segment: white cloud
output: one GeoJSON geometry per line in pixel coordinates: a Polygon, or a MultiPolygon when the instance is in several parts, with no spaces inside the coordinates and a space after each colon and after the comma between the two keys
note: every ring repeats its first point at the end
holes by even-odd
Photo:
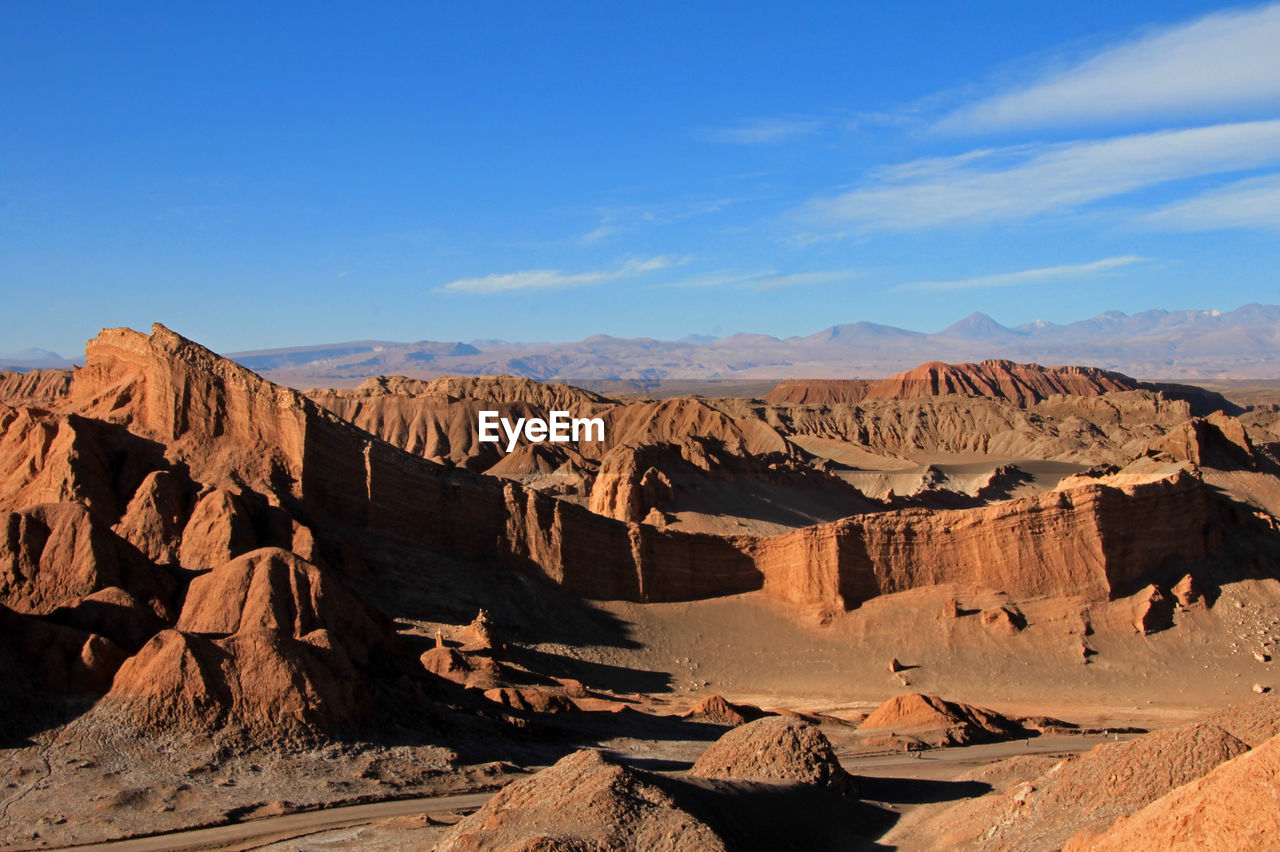
{"type": "Polygon", "coordinates": [[[860,273],[849,270],[836,270],[832,271],[805,272],[801,273],[777,273],[762,277],[755,282],[755,289],[763,291],[798,286],[806,286],[844,280],[855,276],[860,273]]]}
{"type": "Polygon", "coordinates": [[[665,283],[658,286],[684,288],[732,287],[763,291],[795,286],[804,286],[848,279],[861,273],[850,270],[819,271],[795,273],[782,273],[775,269],[769,269],[753,272],[740,272],[729,270],[720,270],[665,283]]]}
{"type": "Polygon", "coordinates": [[[729,270],[717,270],[661,283],[654,286],[666,288],[710,288],[734,285],[740,285],[757,280],[764,276],[776,274],[776,270],[768,270],[760,272],[745,273],[729,270]]]}
{"type": "Polygon", "coordinates": [[[1151,116],[1184,116],[1218,114],[1227,109],[1280,103],[1280,3],[1260,7],[1215,13],[1181,25],[1153,31],[1130,42],[1111,47],[1074,66],[1047,76],[1023,88],[993,96],[949,114],[937,125],[941,129],[966,131],[1061,125],[1151,116]]]}
{"type": "Polygon", "coordinates": [[[708,129],[702,133],[705,139],[715,142],[745,145],[775,144],[817,132],[825,124],[822,120],[814,118],[762,118],[743,122],[733,127],[708,129]]]}
{"type": "Polygon", "coordinates": [[[1102,259],[1088,263],[1031,269],[956,280],[915,282],[896,286],[894,291],[940,291],[996,288],[1031,285],[1052,281],[1090,276],[1138,263],[1146,262],[1151,259],[1135,255],[1128,255],[1102,259]]]}
{"type": "Polygon", "coordinates": [[[833,197],[810,202],[809,211],[822,220],[848,222],[864,230],[902,230],[947,225],[1019,220],[1074,210],[1094,202],[1179,179],[1257,168],[1280,161],[1280,120],[1224,124],[1051,145],[1032,145],[969,152],[955,157],[918,160],[875,173],[873,184],[833,197]]]}
{"type": "Polygon", "coordinates": [[[578,242],[582,244],[591,245],[616,234],[620,233],[623,229],[619,227],[611,225],[601,225],[601,226],[579,237],[578,242]]]}
{"type": "Polygon", "coordinates": [[[1280,173],[1240,181],[1161,208],[1141,218],[1145,224],[1177,230],[1205,230],[1236,227],[1280,228],[1280,173]]]}
{"type": "Polygon", "coordinates": [[[478,278],[459,279],[438,287],[442,291],[485,294],[512,291],[542,289],[560,289],[596,285],[640,276],[683,263],[684,259],[676,259],[666,256],[659,256],[648,259],[633,259],[614,269],[575,273],[566,273],[560,270],[542,269],[490,275],[478,278]]]}

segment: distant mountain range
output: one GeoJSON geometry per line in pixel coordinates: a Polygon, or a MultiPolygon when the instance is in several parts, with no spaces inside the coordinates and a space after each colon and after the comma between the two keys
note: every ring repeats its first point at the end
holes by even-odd
{"type": "MultiPolygon", "coordinates": [[[[659,382],[766,382],[792,378],[883,378],[931,360],[955,363],[997,358],[1048,365],[1087,365],[1118,371],[1141,379],[1280,379],[1280,306],[1250,304],[1229,312],[1152,310],[1130,315],[1115,311],[1066,325],[1040,321],[1007,328],[985,314],[975,313],[934,334],[867,322],[836,325],[810,335],[785,338],[746,333],[720,338],[692,335],[676,341],[596,335],[580,341],[556,343],[521,343],[498,340],[393,342],[371,340],[233,353],[228,357],[277,382],[297,387],[350,386],[370,376],[390,374],[427,378],[450,374],[475,375],[501,374],[592,385],[617,381],[640,387],[659,382]]],[[[0,356],[0,370],[70,366],[70,361],[43,349],[0,356]]]]}
{"type": "Polygon", "coordinates": [[[0,353],[0,370],[24,372],[34,369],[64,369],[73,366],[73,361],[51,351],[37,348],[30,348],[12,353],[0,353]]]}
{"type": "Polygon", "coordinates": [[[720,339],[695,335],[676,341],[596,335],[580,341],[557,343],[516,343],[497,340],[407,343],[368,341],[235,353],[228,357],[276,381],[300,387],[349,385],[374,374],[399,374],[422,378],[448,374],[510,374],[539,380],[592,383],[616,379],[641,385],[661,381],[762,381],[789,378],[882,378],[930,360],[958,362],[998,358],[1051,365],[1080,364],[1116,370],[1142,379],[1280,379],[1280,306],[1250,304],[1229,312],[1152,310],[1130,316],[1116,311],[1064,325],[1040,321],[1009,328],[982,313],[973,314],[934,334],[866,322],[837,325],[807,336],[781,339],[761,334],[738,334],[720,339]]]}

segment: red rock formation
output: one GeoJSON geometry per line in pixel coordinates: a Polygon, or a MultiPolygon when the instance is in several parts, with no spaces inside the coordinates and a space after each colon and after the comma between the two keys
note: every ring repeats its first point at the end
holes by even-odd
{"type": "MultiPolygon", "coordinates": [[[[167,470],[157,470],[148,474],[131,497],[123,515],[114,528],[117,534],[133,545],[151,561],[161,564],[176,564],[179,560],[180,542],[190,514],[190,483],[184,482],[177,473],[167,470]]],[[[207,526],[210,521],[203,521],[198,526],[207,526]]]]}
{"type": "Polygon", "coordinates": [[[877,380],[803,379],[789,379],[781,382],[763,398],[769,402],[810,405],[854,404],[866,399],[871,391],[877,385],[877,380]]]}
{"type": "Polygon", "coordinates": [[[687,852],[722,852],[728,848],[716,832],[686,809],[647,773],[616,765],[598,751],[578,751],[529,778],[509,783],[474,814],[461,821],[443,837],[436,848],[441,852],[464,852],[501,849],[512,850],[596,849],[621,850],[663,850],[687,852]]]}
{"type": "Polygon", "coordinates": [[[500,655],[503,650],[503,644],[496,634],[492,621],[486,610],[481,609],[466,629],[466,640],[464,644],[464,649],[473,652],[484,652],[492,656],[500,655]]]}
{"type": "Polygon", "coordinates": [[[1133,627],[1140,634],[1154,633],[1172,626],[1172,619],[1175,599],[1154,585],[1150,585],[1135,594],[1133,604],[1134,608],[1133,627]]]}
{"type": "Polygon", "coordinates": [[[257,741],[305,741],[335,730],[369,725],[377,715],[377,688],[368,669],[395,659],[398,652],[392,626],[365,606],[320,569],[285,551],[264,547],[193,580],[175,629],[159,633],[118,670],[103,707],[122,708],[138,726],[205,730],[230,725],[245,729],[257,741]]]}
{"type": "Polygon", "coordinates": [[[1022,612],[1016,606],[1003,605],[983,611],[980,615],[980,622],[984,628],[994,633],[1005,636],[1012,636],[1022,631],[1026,626],[1026,621],[1022,612]]]}
{"type": "Polygon", "coordinates": [[[486,402],[507,403],[523,402],[548,410],[556,409],[570,411],[577,415],[583,415],[614,404],[614,400],[596,393],[566,384],[538,382],[527,378],[508,375],[484,376],[445,376],[430,380],[420,380],[397,376],[380,376],[368,379],[353,391],[314,391],[308,395],[317,396],[328,393],[351,397],[401,396],[435,398],[442,396],[486,402]]]}
{"type": "Polygon", "coordinates": [[[179,560],[183,567],[193,570],[209,570],[241,554],[254,549],[256,542],[251,521],[241,501],[233,492],[222,489],[213,489],[197,501],[181,533],[179,560]]]}
{"type": "Polygon", "coordinates": [[[78,502],[99,518],[114,518],[118,510],[118,499],[112,486],[114,478],[107,458],[117,453],[111,438],[101,424],[72,414],[60,415],[33,408],[11,408],[0,405],[0,507],[18,509],[45,503],[78,502]]]}
{"type": "Polygon", "coordinates": [[[446,647],[436,647],[420,654],[420,660],[425,670],[444,678],[458,682],[464,682],[473,670],[472,666],[465,656],[455,649],[446,647]]]}
{"type": "Polygon", "coordinates": [[[135,653],[152,636],[168,625],[169,621],[159,615],[149,606],[126,590],[116,586],[108,586],[79,598],[69,599],[46,615],[48,621],[66,625],[79,630],[102,635],[130,653],[135,653]]]}
{"type": "Polygon", "coordinates": [[[260,548],[231,561],[191,581],[176,628],[184,632],[222,636],[244,631],[265,630],[301,638],[321,629],[342,638],[346,650],[357,663],[366,663],[375,654],[390,649],[392,626],[372,611],[331,576],[292,553],[276,548],[260,548]]]}
{"type": "Polygon", "coordinates": [[[0,371],[0,402],[12,405],[30,405],[47,406],[55,403],[68,392],[72,374],[71,370],[46,369],[48,370],[33,370],[23,373],[0,371]]]}
{"type": "Polygon", "coordinates": [[[874,711],[859,725],[860,729],[889,729],[896,733],[909,733],[937,744],[961,745],[999,740],[1026,734],[1019,721],[987,709],[918,693],[908,693],[888,700],[874,711]]]}
{"type": "Polygon", "coordinates": [[[682,717],[692,718],[721,725],[736,726],[742,725],[770,714],[753,705],[732,703],[720,695],[710,695],[700,701],[682,717]]]}
{"type": "Polygon", "coordinates": [[[1036,364],[1019,364],[1005,360],[987,360],[979,363],[951,364],[930,362],[884,380],[871,381],[849,380],[789,380],[783,382],[765,397],[769,401],[812,404],[856,403],[866,399],[910,399],[954,394],[1007,400],[1023,408],[1056,395],[1092,396],[1112,391],[1136,390],[1141,383],[1124,375],[1090,367],[1067,366],[1046,368],[1036,364]]]}
{"type": "MultiPolygon", "coordinates": [[[[589,507],[591,511],[604,516],[627,522],[641,522],[654,508],[659,508],[669,502],[673,495],[671,480],[656,464],[671,468],[670,451],[665,447],[645,447],[617,446],[604,456],[591,489],[589,507]]],[[[683,461],[677,455],[676,465],[683,461]]]]}
{"type": "Polygon", "coordinates": [[[74,503],[43,504],[4,517],[6,534],[0,541],[0,603],[22,612],[44,614],[109,587],[123,588],[140,601],[156,616],[163,619],[172,618],[171,601],[177,583],[168,575],[158,571],[110,530],[96,526],[86,508],[74,503]]]}
{"type": "Polygon", "coordinates": [[[1280,814],[1276,793],[1280,780],[1280,737],[1276,737],[1249,752],[1223,762],[1206,775],[1176,788],[1100,834],[1081,831],[1066,844],[1064,852],[1098,851],[1141,852],[1178,848],[1211,849],[1274,849],[1280,832],[1280,814]]]}
{"type": "Polygon", "coordinates": [[[1219,527],[1225,517],[1202,482],[1183,472],[1169,480],[1113,486],[1100,481],[975,509],[939,511],[911,509],[859,516],[750,542],[748,548],[764,578],[765,592],[797,602],[840,601],[850,607],[877,595],[918,587],[950,583],[1004,590],[1015,599],[1047,595],[1080,595],[1100,601],[1127,592],[1138,577],[1179,563],[1195,564],[1221,546],[1219,527]]]}
{"type": "Polygon", "coordinates": [[[126,652],[114,643],[100,635],[49,622],[16,612],[6,606],[0,606],[0,635],[5,639],[0,644],[0,692],[12,690],[18,692],[34,690],[55,695],[70,693],[101,694],[109,685],[113,676],[126,657],[126,652]]]}
{"type": "MultiPolygon", "coordinates": [[[[1232,762],[1249,749],[1245,743],[1213,724],[1197,723],[1150,733],[1128,741],[1104,743],[1083,754],[1071,756],[1055,764],[1045,773],[963,807],[962,836],[950,833],[945,840],[951,847],[1014,849],[1059,849],[1078,831],[1102,832],[1120,817],[1136,812],[1177,788],[1232,762]]],[[[1070,848],[1094,848],[1087,845],[1070,848]]]]}
{"type": "Polygon", "coordinates": [[[527,712],[548,713],[574,712],[578,710],[577,705],[566,696],[538,688],[497,687],[485,690],[484,694],[487,699],[508,708],[527,712]]]}
{"type": "MultiPolygon", "coordinates": [[[[1065,593],[1102,599],[1119,593],[1140,575],[1177,563],[1193,564],[1215,550],[1220,511],[1199,481],[1185,475],[1168,482],[1113,486],[1101,481],[978,509],[946,511],[915,509],[865,515],[768,538],[722,538],[619,523],[542,494],[417,459],[326,413],[301,394],[273,385],[158,326],[150,337],[124,330],[106,331],[87,348],[87,364],[76,375],[68,402],[80,414],[101,417],[165,445],[171,462],[184,464],[196,484],[237,483],[258,493],[254,531],[269,529],[270,507],[281,507],[329,537],[350,529],[469,559],[495,561],[531,571],[586,597],[657,601],[693,599],[758,589],[787,600],[854,605],[878,594],[949,582],[1003,589],[1012,597],[1065,593]]],[[[784,452],[787,442],[760,420],[730,417],[695,399],[630,406],[611,420],[615,438],[630,431],[715,432],[733,453],[784,452]]],[[[227,496],[210,515],[224,523],[218,542],[231,542],[240,511],[227,496]]],[[[239,548],[275,541],[245,538],[218,551],[232,556],[239,548]]],[[[190,548],[190,561],[199,566],[197,552],[216,547],[208,541],[190,548]]],[[[274,539],[290,543],[288,525],[274,539]]]]}
{"type": "Polygon", "coordinates": [[[1194,418],[1171,430],[1151,445],[1150,451],[1176,461],[1186,461],[1198,465],[1227,470],[1256,468],[1257,462],[1253,446],[1243,423],[1235,418],[1219,412],[1204,418],[1194,418]]]}
{"type": "Polygon", "coordinates": [[[772,716],[741,725],[726,733],[703,753],[688,772],[693,777],[808,785],[837,789],[846,788],[852,781],[840,764],[830,743],[817,727],[797,718],[772,716]]]}

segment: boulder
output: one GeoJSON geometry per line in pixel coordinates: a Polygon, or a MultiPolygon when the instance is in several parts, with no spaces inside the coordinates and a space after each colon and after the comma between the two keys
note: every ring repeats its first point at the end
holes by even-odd
{"type": "Polygon", "coordinates": [[[850,786],[851,778],[841,766],[830,743],[818,727],[796,718],[774,716],[763,718],[736,728],[726,733],[702,754],[689,771],[689,776],[740,781],[754,781],[796,785],[811,785],[831,789],[844,789],[850,786]]]}
{"type": "Polygon", "coordinates": [[[551,852],[590,850],[633,852],[722,852],[728,848],[717,832],[685,808],[666,789],[662,780],[643,772],[619,766],[598,751],[577,751],[533,776],[507,784],[480,809],[454,826],[438,843],[437,852],[490,852],[494,850],[517,850],[551,852]]]}

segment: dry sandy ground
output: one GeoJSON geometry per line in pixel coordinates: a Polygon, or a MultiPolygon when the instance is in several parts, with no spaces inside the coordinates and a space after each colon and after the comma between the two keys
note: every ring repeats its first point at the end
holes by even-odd
{"type": "MultiPolygon", "coordinates": [[[[481,805],[492,793],[482,793],[399,800],[334,808],[317,812],[262,817],[221,827],[80,847],[84,852],[185,852],[199,850],[268,850],[286,852],[362,849],[402,852],[430,848],[452,824],[481,805]]],[[[824,732],[831,738],[844,767],[860,778],[862,802],[878,811],[879,820],[867,827],[866,841],[883,834],[883,842],[914,842],[912,832],[919,814],[981,792],[989,784],[964,780],[985,767],[998,766],[1002,781],[1040,771],[1065,756],[1087,750],[1109,738],[1099,735],[1053,735],[1022,741],[943,749],[913,754],[869,754],[856,746],[852,729],[827,725],[824,732]]],[[[676,741],[665,744],[673,763],[687,764],[707,745],[703,741],[676,741]]]]}
{"type": "MultiPolygon", "coordinates": [[[[981,625],[976,611],[1002,602],[995,593],[945,588],[920,590],[879,598],[850,613],[832,614],[790,607],[755,594],[681,604],[597,604],[598,610],[618,621],[630,642],[595,647],[542,642],[514,652],[529,662],[553,662],[591,687],[621,693],[630,687],[650,693],[635,706],[650,713],[677,714],[711,692],[769,708],[819,712],[854,721],[890,696],[919,690],[1017,715],[1048,715],[1090,727],[1164,727],[1202,717],[1214,708],[1250,699],[1254,682],[1273,684],[1276,664],[1257,662],[1254,651],[1272,653],[1280,639],[1280,581],[1248,581],[1227,586],[1213,607],[1179,611],[1174,628],[1144,637],[1127,628],[1128,601],[1117,601],[1088,613],[1096,631],[1086,639],[1096,652],[1085,664],[1079,654],[1081,608],[1057,600],[1022,604],[1029,627],[1017,635],[992,634],[981,625]],[[939,618],[944,600],[954,596],[967,614],[955,619],[939,618]],[[908,667],[895,675],[887,669],[891,657],[908,667]]],[[[89,802],[66,802],[66,811],[44,814],[45,820],[78,819],[77,812],[124,826],[130,813],[157,826],[192,824],[194,810],[209,805],[183,799],[182,777],[207,772],[241,807],[214,809],[196,823],[288,813],[290,800],[340,803],[358,798],[452,793],[505,774],[454,776],[437,752],[347,755],[338,750],[316,754],[312,768],[285,792],[280,781],[293,773],[258,762],[213,759],[213,743],[204,757],[151,743],[137,743],[138,756],[113,755],[89,802]],[[156,746],[171,757],[156,761],[156,746]],[[430,770],[413,778],[413,765],[430,770]]],[[[920,814],[991,789],[971,780],[985,766],[1005,780],[1042,773],[1060,755],[1092,748],[1098,736],[1070,735],[928,752],[919,757],[884,752],[868,754],[851,724],[824,726],[847,768],[866,779],[861,796],[879,815],[868,836],[909,850],[921,841],[910,833],[920,814]],[[1009,764],[1000,761],[1020,753],[1032,755],[1009,764]]],[[[268,820],[256,822],[255,836],[215,848],[313,849],[427,849],[458,815],[401,801],[382,811],[333,812],[285,829],[268,820]]],[[[582,745],[597,744],[646,769],[678,772],[686,768],[723,729],[709,725],[669,730],[641,725],[623,729],[582,713],[561,718],[582,745]]],[[[8,783],[38,785],[42,766],[77,759],[74,748],[30,749],[31,766],[8,783]]]]}
{"type": "Polygon", "coordinates": [[[1082,604],[1056,599],[1021,604],[1029,626],[1016,636],[984,629],[976,612],[1004,601],[997,593],[938,587],[879,597],[848,613],[831,614],[794,608],[754,594],[677,604],[605,604],[600,606],[624,622],[637,648],[589,648],[549,647],[544,650],[671,678],[674,695],[689,701],[714,692],[736,701],[827,712],[864,709],[905,691],[920,691],[1003,710],[1058,716],[1079,722],[1148,713],[1189,714],[1250,698],[1254,682],[1280,687],[1276,662],[1258,663],[1254,651],[1272,654],[1280,639],[1280,581],[1244,581],[1227,586],[1213,607],[1178,611],[1174,628],[1144,637],[1129,628],[1131,602],[1123,599],[1086,611],[1082,604]],[[939,618],[944,602],[953,596],[969,614],[956,619],[939,618]],[[910,668],[895,675],[887,670],[894,657],[910,668]],[[1085,663],[1079,649],[1084,641],[1093,652],[1085,663]],[[1085,638],[1081,624],[1087,618],[1094,632],[1085,638]]]}

